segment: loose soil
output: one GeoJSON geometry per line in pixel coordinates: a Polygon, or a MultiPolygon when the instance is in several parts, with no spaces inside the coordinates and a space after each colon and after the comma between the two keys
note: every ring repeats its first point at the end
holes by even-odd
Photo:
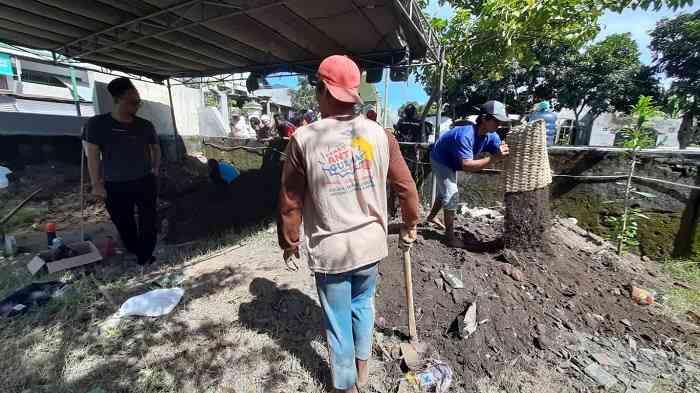
{"type": "MultiPolygon", "coordinates": [[[[460,230],[474,250],[481,243],[489,253],[447,248],[435,232],[424,228],[421,238],[412,251],[414,297],[416,301],[419,340],[429,343],[436,355],[448,362],[456,374],[455,391],[477,391],[477,381],[483,378],[493,378],[520,358],[540,358],[549,360],[552,368],[557,367],[579,371],[576,378],[590,382],[580,371],[590,360],[577,357],[577,349],[587,337],[631,337],[642,346],[658,349],[673,356],[683,352],[682,345],[688,342],[697,351],[699,339],[697,327],[668,319],[659,315],[657,306],[642,307],[630,299],[627,285],[632,284],[644,288],[661,288],[664,284],[657,279],[654,267],[632,256],[619,260],[601,239],[582,237],[586,232],[568,222],[558,220],[552,229],[553,239],[550,252],[545,254],[504,252],[494,250],[492,246],[499,243],[501,222],[497,217],[490,216],[463,222],[460,230]],[[479,326],[474,334],[464,340],[458,336],[456,318],[463,318],[467,305],[477,303],[477,319],[479,326]],[[459,277],[464,283],[464,289],[446,291],[441,278],[441,270],[459,277]]],[[[395,250],[381,265],[381,279],[377,296],[378,325],[388,332],[392,327],[407,333],[407,319],[401,254],[395,250]]],[[[391,248],[396,250],[397,238],[390,237],[391,248]]]]}
{"type": "Polygon", "coordinates": [[[532,248],[543,250],[550,244],[551,214],[549,201],[550,191],[548,186],[537,190],[509,193],[505,194],[504,243],[507,248],[520,251],[526,251],[532,248]]]}

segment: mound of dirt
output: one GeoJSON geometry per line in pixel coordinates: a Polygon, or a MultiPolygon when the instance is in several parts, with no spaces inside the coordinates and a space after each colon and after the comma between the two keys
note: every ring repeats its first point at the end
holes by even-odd
{"type": "MultiPolygon", "coordinates": [[[[551,229],[552,243],[548,253],[518,253],[496,249],[501,242],[502,215],[489,214],[461,222],[460,229],[472,251],[446,248],[438,234],[428,229],[422,230],[417,245],[412,249],[413,283],[419,340],[428,343],[441,359],[448,362],[456,376],[452,391],[477,391],[477,381],[484,378],[493,378],[519,358],[545,360],[554,368],[592,385],[603,384],[595,373],[597,365],[616,377],[612,380],[625,387],[625,379],[643,384],[660,376],[672,374],[677,387],[700,381],[691,375],[698,365],[683,355],[683,344],[699,340],[697,327],[670,320],[658,314],[659,306],[640,306],[630,298],[629,285],[660,290],[664,286],[655,276],[654,266],[633,256],[619,259],[604,241],[587,233],[568,220],[557,220],[551,229]],[[478,328],[469,338],[460,338],[456,321],[463,318],[467,307],[476,302],[478,328]],[[453,289],[443,280],[446,272],[464,282],[464,289],[453,289]],[[636,352],[636,347],[643,348],[658,358],[650,360],[636,352]],[[605,358],[619,359],[605,364],[605,358]]],[[[385,332],[393,327],[403,332],[408,332],[401,252],[396,250],[397,240],[393,235],[389,240],[393,250],[381,266],[381,279],[377,295],[377,325],[385,332]]]]}

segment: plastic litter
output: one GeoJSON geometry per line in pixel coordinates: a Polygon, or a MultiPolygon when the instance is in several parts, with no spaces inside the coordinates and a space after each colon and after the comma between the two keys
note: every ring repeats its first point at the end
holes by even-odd
{"type": "Polygon", "coordinates": [[[440,271],[440,272],[444,280],[454,289],[460,289],[464,288],[464,285],[462,281],[454,275],[450,273],[443,270],[440,271]]]}
{"type": "Polygon", "coordinates": [[[122,304],[117,314],[121,317],[128,316],[142,316],[155,317],[168,314],[174,310],[184,294],[184,289],[180,288],[170,288],[168,289],[156,289],[140,295],[130,298],[122,304]]]}
{"type": "Polygon", "coordinates": [[[7,175],[12,173],[12,171],[6,167],[0,166],[0,189],[7,188],[9,184],[9,179],[8,181],[7,175]]]}
{"type": "Polygon", "coordinates": [[[636,302],[641,305],[650,305],[654,303],[654,293],[645,289],[640,288],[636,287],[632,287],[631,294],[632,299],[636,302]]]}
{"type": "Polygon", "coordinates": [[[33,307],[42,305],[46,303],[52,298],[54,293],[64,286],[63,283],[56,281],[33,283],[19,289],[0,301],[0,317],[13,317],[27,311],[33,307]]]}
{"type": "Polygon", "coordinates": [[[447,393],[450,387],[453,379],[453,373],[449,366],[445,363],[437,360],[432,359],[427,362],[427,366],[422,372],[416,373],[411,372],[407,373],[405,377],[409,384],[415,386],[419,387],[420,391],[424,392],[447,393]]]}
{"type": "Polygon", "coordinates": [[[4,241],[4,250],[5,256],[11,257],[16,255],[17,253],[17,242],[15,236],[10,235],[6,235],[4,241]]]}

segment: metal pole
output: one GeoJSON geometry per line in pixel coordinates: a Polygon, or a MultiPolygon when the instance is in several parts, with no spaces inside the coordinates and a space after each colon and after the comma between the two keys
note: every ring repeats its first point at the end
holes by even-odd
{"type": "MultiPolygon", "coordinates": [[[[444,64],[444,46],[439,49],[438,83],[438,87],[437,92],[438,96],[437,101],[438,108],[436,116],[435,139],[436,143],[440,135],[440,129],[442,117],[443,94],[444,64]]],[[[431,207],[434,205],[436,198],[436,178],[434,174],[432,176],[431,207]]]]}
{"type": "Polygon", "coordinates": [[[175,159],[177,161],[179,161],[180,157],[178,137],[178,133],[175,115],[173,101],[172,91],[169,77],[166,81],[169,97],[170,109],[171,115],[174,134],[174,139],[175,147],[174,145],[175,159]]]}
{"type": "Polygon", "coordinates": [[[77,87],[77,83],[76,79],[75,70],[71,65],[70,70],[71,83],[72,87],[73,97],[75,103],[77,116],[82,117],[81,113],[80,102],[80,98],[78,94],[77,87]]]}
{"type": "Polygon", "coordinates": [[[385,67],[384,86],[384,105],[383,122],[384,128],[388,128],[388,89],[389,69],[385,67]]]}

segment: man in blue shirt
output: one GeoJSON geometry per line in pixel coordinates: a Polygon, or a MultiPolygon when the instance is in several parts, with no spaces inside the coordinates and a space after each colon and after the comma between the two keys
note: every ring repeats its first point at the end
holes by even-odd
{"type": "Polygon", "coordinates": [[[454,224],[455,212],[459,200],[457,180],[457,171],[477,172],[487,167],[495,160],[499,160],[509,154],[508,146],[501,141],[496,131],[501,123],[510,122],[503,103],[496,101],[489,101],[479,107],[480,113],[475,124],[472,123],[454,128],[441,135],[431,150],[431,164],[436,183],[437,195],[435,202],[427,219],[428,222],[446,230],[447,241],[450,246],[457,247],[463,247],[462,239],[457,239],[454,232],[454,224]],[[444,225],[436,217],[439,211],[444,208],[444,225]],[[478,157],[484,152],[490,154],[482,159],[478,157]]]}

